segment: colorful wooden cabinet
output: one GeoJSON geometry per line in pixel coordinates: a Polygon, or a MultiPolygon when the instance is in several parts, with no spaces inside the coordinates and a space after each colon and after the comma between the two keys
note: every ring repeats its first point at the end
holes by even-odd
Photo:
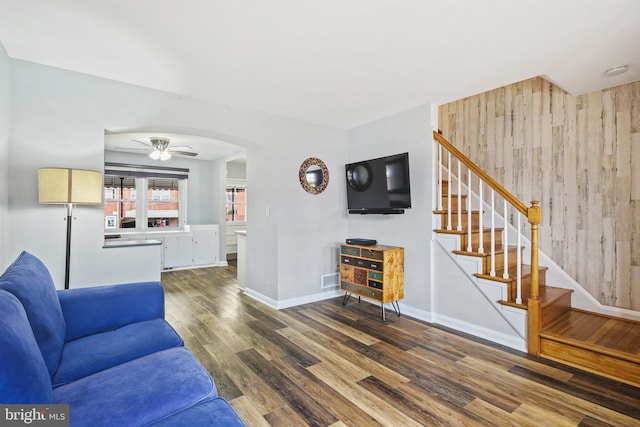
{"type": "Polygon", "coordinates": [[[399,307],[397,301],[404,297],[404,248],[380,245],[370,246],[363,246],[345,244],[341,246],[340,273],[340,289],[346,293],[343,302],[345,306],[351,295],[363,297],[380,302],[382,310],[382,319],[386,321],[384,304],[391,303],[396,314],[400,315],[399,307]]]}

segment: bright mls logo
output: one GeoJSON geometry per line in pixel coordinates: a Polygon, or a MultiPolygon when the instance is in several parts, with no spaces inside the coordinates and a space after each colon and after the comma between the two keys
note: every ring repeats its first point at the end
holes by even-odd
{"type": "Polygon", "coordinates": [[[48,405],[44,404],[32,405],[12,404],[10,405],[0,405],[0,426],[23,426],[28,425],[32,426],[61,427],[69,427],[69,405],[61,404],[54,404],[48,405]]]}

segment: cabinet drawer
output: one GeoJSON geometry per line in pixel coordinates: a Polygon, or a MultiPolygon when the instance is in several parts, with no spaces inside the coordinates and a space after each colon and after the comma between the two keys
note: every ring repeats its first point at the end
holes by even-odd
{"type": "Polygon", "coordinates": [[[368,277],[369,279],[373,279],[379,281],[383,281],[383,275],[381,272],[373,271],[369,271],[368,273],[368,277]]]}
{"type": "Polygon", "coordinates": [[[368,282],[368,286],[374,288],[382,290],[383,288],[383,283],[372,280],[369,280],[368,282]]]}
{"type": "Polygon", "coordinates": [[[364,259],[344,256],[341,256],[341,263],[343,264],[357,266],[364,268],[373,270],[382,271],[383,269],[383,263],[378,261],[372,261],[364,259]]]}
{"type": "Polygon", "coordinates": [[[381,262],[364,260],[360,260],[364,263],[363,267],[374,270],[381,271],[383,270],[383,263],[381,262]]]}
{"type": "Polygon", "coordinates": [[[360,249],[355,247],[345,246],[341,246],[341,253],[346,255],[359,256],[360,256],[360,249]]]}
{"type": "Polygon", "coordinates": [[[354,258],[345,256],[341,256],[341,264],[353,265],[357,265],[357,258],[354,258]]]}
{"type": "Polygon", "coordinates": [[[366,297],[380,301],[382,300],[382,292],[383,291],[367,287],[364,287],[353,284],[346,282],[341,282],[341,290],[357,295],[366,297]]]}
{"type": "Polygon", "coordinates": [[[366,258],[377,260],[383,260],[383,253],[382,251],[366,249],[362,248],[360,252],[360,256],[366,258]]]}

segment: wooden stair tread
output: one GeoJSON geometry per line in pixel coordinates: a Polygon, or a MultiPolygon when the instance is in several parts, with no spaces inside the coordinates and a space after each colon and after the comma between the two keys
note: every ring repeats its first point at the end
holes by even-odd
{"type": "MultiPolygon", "coordinates": [[[[491,257],[491,251],[487,251],[482,253],[480,252],[476,252],[472,251],[470,252],[462,250],[454,250],[453,253],[459,255],[464,255],[476,257],[491,257]]],[[[505,247],[504,245],[496,245],[495,251],[496,257],[499,253],[501,255],[504,253],[505,247]]],[[[518,246],[513,245],[506,246],[507,250],[517,250],[518,246]]]]}
{"type": "MultiPolygon", "coordinates": [[[[541,307],[543,308],[555,302],[559,299],[573,292],[573,290],[563,288],[559,288],[550,286],[539,286],[539,298],[541,307]]],[[[502,300],[498,301],[500,304],[527,310],[528,306],[527,297],[523,297],[523,301],[522,304],[519,304],[514,301],[510,301],[502,300]]],[[[529,273],[530,271],[530,266],[526,266],[529,267],[529,273]]],[[[545,269],[547,267],[540,267],[545,269]]]]}
{"type": "MultiPolygon", "coordinates": [[[[504,269],[496,269],[496,275],[492,276],[488,274],[476,273],[473,275],[479,278],[496,281],[504,283],[509,283],[514,281],[518,278],[516,277],[517,267],[513,266],[508,268],[509,278],[503,279],[504,269]]],[[[531,272],[531,266],[527,264],[521,264],[521,276],[522,278],[530,276],[531,272]]],[[[544,266],[539,266],[539,271],[545,271],[549,268],[544,266]]]]}
{"type": "MultiPolygon", "coordinates": [[[[466,216],[469,211],[467,210],[463,210],[461,211],[451,211],[451,216],[455,216],[460,212],[462,216],[466,216]]],[[[445,209],[441,210],[433,210],[433,213],[436,214],[442,215],[443,214],[447,214],[449,211],[445,209]]],[[[478,210],[472,210],[471,213],[472,215],[476,215],[480,213],[480,211],[478,210]]]]}
{"type": "MultiPolygon", "coordinates": [[[[453,234],[464,235],[468,234],[468,230],[462,229],[463,230],[451,229],[452,230],[446,229],[434,229],[433,231],[437,233],[446,234],[453,234]]],[[[471,230],[472,234],[481,232],[480,231],[480,230],[476,228],[471,230]]],[[[496,233],[505,229],[501,227],[496,227],[495,229],[496,233]]],[[[485,232],[490,232],[492,228],[483,228],[484,233],[485,232]]]]}

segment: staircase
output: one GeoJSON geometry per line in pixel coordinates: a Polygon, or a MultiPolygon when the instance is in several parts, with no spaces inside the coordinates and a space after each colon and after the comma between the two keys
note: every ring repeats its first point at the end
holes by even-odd
{"type": "Polygon", "coordinates": [[[635,386],[640,388],[640,323],[576,309],[571,307],[572,290],[549,286],[546,282],[547,267],[538,265],[537,232],[541,210],[535,201],[529,208],[504,189],[435,131],[439,163],[437,181],[438,205],[434,211],[436,240],[447,250],[458,264],[473,280],[478,288],[492,301],[495,308],[526,342],[528,352],[533,355],[550,359],[635,386]],[[524,260],[526,245],[523,241],[520,223],[520,215],[526,216],[531,228],[530,250],[531,261],[528,265],[524,260]],[[496,214],[495,203],[496,194],[501,198],[504,206],[502,214],[496,214]],[[516,217],[517,229],[502,219],[516,217]],[[489,201],[482,194],[487,186],[490,192],[489,201]],[[479,187],[476,193],[471,190],[473,182],[479,187]],[[501,227],[496,226],[496,222],[502,222],[501,227]]]}

